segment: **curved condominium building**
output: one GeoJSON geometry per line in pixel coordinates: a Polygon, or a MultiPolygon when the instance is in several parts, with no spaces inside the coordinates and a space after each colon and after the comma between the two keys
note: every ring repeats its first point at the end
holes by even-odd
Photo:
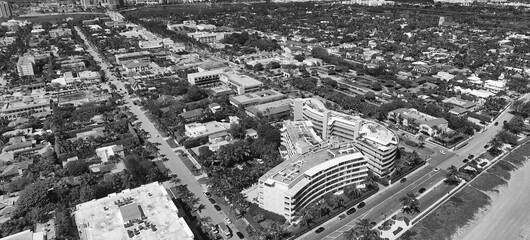
{"type": "Polygon", "coordinates": [[[332,138],[324,142],[313,129],[312,121],[293,121],[284,123],[282,130],[282,144],[286,147],[284,152],[287,159],[279,165],[269,171],[259,179],[259,189],[258,200],[260,207],[284,216],[290,222],[294,220],[296,211],[307,206],[316,201],[328,193],[333,193],[341,190],[346,186],[354,184],[361,184],[367,176],[368,169],[367,167],[368,159],[355,147],[351,141],[344,141],[332,138]]]}
{"type": "Polygon", "coordinates": [[[380,177],[384,177],[391,173],[394,169],[394,162],[398,147],[399,138],[391,131],[382,125],[376,122],[364,119],[358,116],[353,116],[327,109],[321,101],[313,98],[308,98],[304,99],[295,99],[293,105],[293,110],[294,120],[306,120],[311,121],[316,131],[322,139],[326,140],[334,137],[353,142],[356,147],[368,158],[368,168],[380,177]]]}

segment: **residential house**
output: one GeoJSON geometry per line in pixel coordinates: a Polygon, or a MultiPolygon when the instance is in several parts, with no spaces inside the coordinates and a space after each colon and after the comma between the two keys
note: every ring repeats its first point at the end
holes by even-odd
{"type": "Polygon", "coordinates": [[[203,117],[204,113],[204,109],[200,108],[184,112],[178,115],[183,118],[187,122],[191,122],[196,121],[203,117]]]}
{"type": "Polygon", "coordinates": [[[430,136],[435,136],[444,133],[448,130],[448,123],[446,119],[434,117],[424,113],[412,108],[409,109],[405,108],[401,108],[396,110],[395,110],[388,113],[388,119],[393,121],[401,125],[405,126],[410,127],[417,130],[430,136]]]}
{"type": "Polygon", "coordinates": [[[124,149],[122,145],[110,145],[112,146],[100,147],[102,148],[97,148],[96,151],[97,156],[101,158],[102,162],[106,163],[107,162],[108,162],[110,157],[114,155],[117,155],[122,157],[126,156],[124,154],[124,149]]]}

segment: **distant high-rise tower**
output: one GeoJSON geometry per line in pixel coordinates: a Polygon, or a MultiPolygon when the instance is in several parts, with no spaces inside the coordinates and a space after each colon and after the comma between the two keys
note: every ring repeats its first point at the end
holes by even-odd
{"type": "Polygon", "coordinates": [[[10,18],[12,15],[11,8],[9,3],[5,1],[0,1],[0,18],[10,18]]]}

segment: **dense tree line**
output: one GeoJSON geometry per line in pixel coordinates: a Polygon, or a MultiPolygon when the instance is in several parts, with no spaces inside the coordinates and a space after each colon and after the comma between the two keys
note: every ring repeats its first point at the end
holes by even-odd
{"type": "Polygon", "coordinates": [[[240,46],[248,47],[253,48],[257,48],[261,51],[272,51],[280,49],[280,45],[278,44],[276,40],[270,40],[266,38],[260,36],[256,33],[250,34],[247,32],[243,32],[241,33],[233,33],[229,35],[225,36],[223,42],[227,44],[232,44],[240,46]]]}

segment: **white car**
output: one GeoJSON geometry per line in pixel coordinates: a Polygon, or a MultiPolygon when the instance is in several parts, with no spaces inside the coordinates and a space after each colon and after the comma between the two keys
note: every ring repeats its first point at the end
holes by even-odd
{"type": "Polygon", "coordinates": [[[263,164],[265,162],[261,159],[256,159],[256,160],[259,164],[263,164]]]}
{"type": "Polygon", "coordinates": [[[441,150],[440,149],[440,153],[445,155],[447,153],[445,151],[441,150]]]}
{"type": "Polygon", "coordinates": [[[433,169],[435,170],[433,171],[438,172],[439,170],[439,168],[437,167],[433,169]]]}
{"type": "Polygon", "coordinates": [[[228,217],[223,220],[226,222],[227,226],[228,225],[232,223],[232,222],[228,217]]]}

